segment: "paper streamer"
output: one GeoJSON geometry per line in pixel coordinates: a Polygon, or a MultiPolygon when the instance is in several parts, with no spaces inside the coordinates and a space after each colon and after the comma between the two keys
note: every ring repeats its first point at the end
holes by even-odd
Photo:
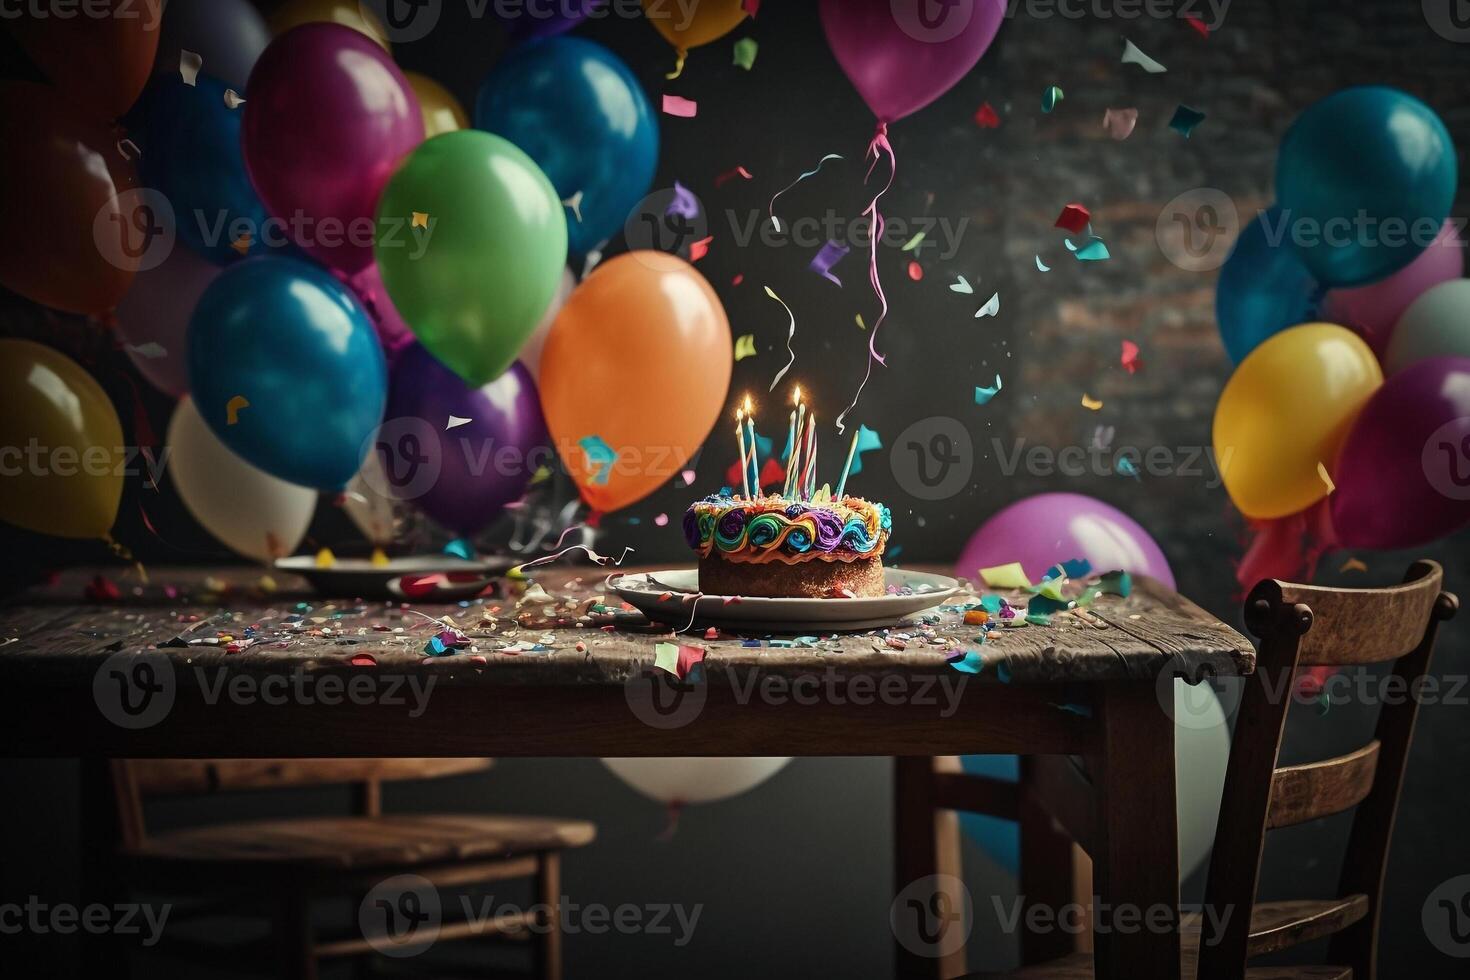
{"type": "Polygon", "coordinates": [[[806,179],[819,173],[825,163],[831,160],[838,160],[845,159],[839,154],[826,154],[818,163],[815,168],[802,174],[772,197],[769,204],[768,211],[776,231],[781,232],[779,220],[774,213],[774,206],[778,198],[806,179]]]}
{"type": "Polygon", "coordinates": [[[876,349],[877,334],[889,312],[888,302],[882,286],[877,259],[878,246],[883,234],[884,223],[879,207],[882,198],[892,186],[896,178],[896,157],[888,138],[887,124],[880,122],[866,154],[872,161],[865,179],[869,179],[884,155],[889,159],[890,173],[886,183],[862,214],[871,217],[870,256],[870,282],[880,303],[880,313],[870,332],[868,362],[865,374],[852,401],[837,418],[835,423],[839,434],[845,433],[844,418],[856,407],[869,380],[875,363],[886,366],[886,360],[876,349]]]}
{"type": "Polygon", "coordinates": [[[787,344],[789,356],[788,362],[775,376],[768,391],[773,391],[794,364],[795,356],[793,345],[794,336],[796,331],[796,319],[791,309],[769,286],[765,286],[764,291],[772,299],[779,303],[787,312],[789,319],[789,326],[787,344]]]}
{"type": "Polygon", "coordinates": [[[809,264],[809,269],[842,288],[843,283],[830,269],[849,254],[850,250],[849,246],[836,241],[832,240],[827,242],[809,264]]]}

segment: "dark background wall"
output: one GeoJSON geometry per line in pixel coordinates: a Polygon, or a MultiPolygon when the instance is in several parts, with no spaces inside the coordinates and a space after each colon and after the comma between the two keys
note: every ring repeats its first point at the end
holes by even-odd
{"type": "MultiPolygon", "coordinates": [[[[968,487],[948,500],[919,502],[906,489],[902,457],[874,454],[855,488],[893,506],[904,560],[949,561],[984,517],[1021,496],[1054,489],[1092,494],[1128,510],[1160,541],[1186,594],[1235,621],[1233,566],[1244,532],[1212,470],[1130,477],[1007,472],[1000,461],[1018,446],[1088,446],[1098,425],[1116,427],[1115,446],[1167,447],[1181,467],[1208,444],[1213,405],[1230,370],[1212,321],[1214,272],[1189,272],[1173,262],[1175,213],[1193,219],[1201,190],[1221,190],[1244,221],[1270,201],[1274,148],[1296,111],[1351,83],[1392,83],[1435,106],[1461,147],[1470,145],[1464,88],[1470,49],[1438,35],[1417,3],[1237,0],[1207,41],[1177,16],[1140,17],[1132,3],[1018,4],[982,64],[933,107],[891,128],[899,175],[883,209],[895,219],[947,218],[960,234],[919,250],[920,283],[904,274],[910,257],[890,248],[879,258],[894,310],[879,339],[891,366],[877,373],[854,419],[879,430],[889,447],[905,428],[936,416],[957,419],[970,436],[968,487]],[[1068,257],[1052,221],[1069,201],[1086,203],[1113,259],[1084,265],[1068,257]],[[1106,107],[1138,107],[1137,133],[1116,144],[1100,128],[1106,107]],[[1126,36],[1170,68],[1159,76],[1117,63],[1126,36]],[[1180,102],[1209,114],[1188,141],[1166,126],[1180,102]],[[973,388],[1001,372],[1005,391],[984,410],[973,406],[973,388]],[[1139,343],[1145,367],[1131,376],[1118,365],[1122,338],[1139,343]],[[1000,129],[980,130],[970,118],[984,100],[1001,114],[1000,129]],[[1054,114],[1040,113],[1041,92],[1054,83],[1066,93],[1054,114]],[[973,312],[999,290],[1001,315],[976,321],[973,312]],[[948,291],[957,274],[977,283],[973,297],[948,291]],[[1105,402],[1096,414],[1079,406],[1084,392],[1105,402]]],[[[799,760],[748,797],[686,813],[673,840],[657,841],[664,815],[591,761],[507,761],[487,776],[394,793],[395,806],[487,808],[590,816],[603,827],[598,844],[567,862],[567,893],[603,902],[704,902],[694,942],[680,950],[652,936],[572,937],[567,948],[572,975],[886,975],[890,768],[881,760],[799,760]]],[[[763,392],[784,359],[785,316],[759,288],[769,283],[797,312],[795,369],[829,419],[847,402],[863,369],[867,336],[853,320],[877,315],[857,250],[837,268],[847,285],[840,290],[805,269],[815,247],[736,243],[735,235],[777,190],[829,152],[847,156],[782,199],[783,217],[853,221],[866,202],[858,159],[873,129],[868,113],[829,55],[812,3],[768,0],[755,23],[692,56],[683,79],[665,83],[670,51],[645,23],[609,20],[581,29],[626,59],[655,101],[664,89],[699,101],[697,120],[663,117],[659,189],[680,180],[703,200],[714,241],[700,268],[722,296],[736,334],[755,333],[760,355],[736,365],[732,395],[763,392]],[[730,66],[730,42],[748,34],[762,45],[753,73],[730,66]],[[715,189],[714,178],[739,164],[756,176],[715,189]]],[[[1420,923],[1424,900],[1442,880],[1470,871],[1470,847],[1463,834],[1470,750],[1464,701],[1423,710],[1397,830],[1383,934],[1385,976],[1462,976],[1463,967],[1434,950],[1420,923]]],[[[75,894],[75,765],[37,762],[0,764],[5,848],[0,902],[35,893],[62,901],[75,894]]],[[[446,0],[438,29],[394,52],[401,65],[438,77],[467,104],[504,45],[493,22],[472,20],[458,0],[446,0]]],[[[1340,818],[1278,834],[1269,849],[1263,897],[1326,895],[1333,890],[1346,823],[1340,818]]],[[[4,333],[48,339],[93,365],[121,407],[134,404],[121,358],[96,328],[8,299],[0,310],[4,333]]],[[[159,538],[142,527],[139,489],[130,487],[118,533],[151,562],[212,560],[222,553],[180,513],[165,486],[162,499],[145,498],[159,538]]],[[[1372,723],[1370,704],[1295,711],[1287,751],[1295,759],[1320,757],[1363,740],[1372,723]]],[[[691,491],[671,486],[604,524],[604,543],[638,546],[638,560],[678,559],[683,547],[650,519],[685,507],[691,491]]],[[[102,559],[96,551],[0,529],[0,583],[12,587],[63,564],[102,559]]],[[[1346,555],[1328,557],[1324,581],[1389,582],[1420,552],[1444,562],[1452,588],[1468,581],[1463,537],[1413,554],[1362,554],[1368,574],[1337,572],[1346,555]]],[[[970,952],[973,968],[1012,964],[1015,942],[981,914],[970,952]]],[[[965,852],[968,884],[981,903],[1015,886],[973,847],[965,852]]],[[[1444,676],[1470,672],[1464,620],[1447,632],[1436,664],[1444,676]]],[[[251,799],[228,806],[160,812],[164,823],[264,812],[268,801],[251,799]]],[[[720,431],[698,465],[699,489],[718,484],[734,450],[720,431]]],[[[323,507],[310,544],[351,541],[341,517],[323,507]]],[[[346,805],[340,793],[301,794],[290,805],[324,812],[346,805]]],[[[145,391],[142,402],[161,433],[169,407],[145,391]]],[[[44,945],[51,972],[66,973],[65,944],[44,945]]],[[[1212,14],[1183,1],[1163,11],[1212,14]]],[[[608,324],[609,342],[637,324],[608,324]]],[[[1224,214],[1225,242],[1239,226],[1224,214]]],[[[841,456],[834,436],[823,458],[841,456]]]]}

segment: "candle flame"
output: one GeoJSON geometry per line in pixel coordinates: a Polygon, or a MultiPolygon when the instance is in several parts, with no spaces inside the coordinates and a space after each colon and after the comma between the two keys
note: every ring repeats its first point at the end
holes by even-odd
{"type": "Polygon", "coordinates": [[[744,413],[748,415],[753,415],[753,410],[750,396],[747,394],[744,400],[744,413]]]}
{"type": "Polygon", "coordinates": [[[794,404],[799,406],[802,401],[801,389],[799,385],[795,386],[794,404]]]}

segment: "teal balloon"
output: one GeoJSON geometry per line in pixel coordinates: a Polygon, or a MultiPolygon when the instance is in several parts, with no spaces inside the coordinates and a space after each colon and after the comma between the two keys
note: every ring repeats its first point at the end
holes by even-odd
{"type": "Polygon", "coordinates": [[[659,135],[656,117],[637,78],[612,52],[598,44],[579,37],[558,37],[522,45],[512,50],[485,78],[475,102],[475,127],[505,137],[528,154],[552,182],[562,200],[581,192],[580,222],[571,208],[567,210],[569,250],[581,256],[618,232],[649,189],[658,165],[659,135]]]}
{"type": "Polygon", "coordinates": [[[384,412],[387,395],[386,361],[369,316],[347,287],[321,268],[293,258],[259,257],[229,267],[206,289],[191,319],[188,337],[189,376],[192,396],[202,417],[222,442],[250,464],[289,482],[333,493],[341,491],[359,470],[384,412]]]}
{"type": "Polygon", "coordinates": [[[1282,143],[1276,170],[1276,198],[1291,223],[1290,239],[1313,276],[1330,287],[1355,286],[1382,279],[1408,265],[1435,238],[1453,203],[1458,177],[1454,145],[1443,122],[1429,106],[1404,92],[1378,85],[1343,89],[1311,106],[1292,124],[1282,143]]]}
{"type": "MultiPolygon", "coordinates": [[[[983,814],[960,812],[961,827],[982,850],[1002,868],[1012,875],[1018,875],[1020,866],[1020,831],[1017,822],[983,814]]],[[[1012,783],[1019,781],[1019,758],[1013,755],[978,755],[961,757],[962,770],[967,774],[984,776],[1012,783]]]]}
{"type": "Polygon", "coordinates": [[[1315,320],[1322,289],[1285,237],[1287,233],[1281,208],[1274,206],[1244,228],[1220,273],[1216,296],[1217,321],[1224,346],[1233,363],[1238,364],[1261,343],[1281,330],[1315,320]]]}

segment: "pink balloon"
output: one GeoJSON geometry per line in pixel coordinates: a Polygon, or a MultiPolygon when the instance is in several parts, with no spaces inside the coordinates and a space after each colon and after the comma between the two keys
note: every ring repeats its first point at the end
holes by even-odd
{"type": "Polygon", "coordinates": [[[201,296],[222,270],[190,249],[178,245],[158,267],[137,273],[127,293],[115,310],[115,334],[135,366],[150,384],[169,395],[181,397],[189,392],[187,337],[190,318],[201,296]]]}
{"type": "Polygon", "coordinates": [[[1352,328],[1362,335],[1379,358],[1383,358],[1394,328],[1401,316],[1416,299],[1433,286],[1462,276],[1464,271],[1463,254],[1465,244],[1458,235],[1452,219],[1447,219],[1439,234],[1430,246],[1405,268],[1383,280],[1356,288],[1331,290],[1324,297],[1322,311],[1324,320],[1352,328]]]}
{"type": "Polygon", "coordinates": [[[404,157],[425,138],[418,102],[403,74],[378,44],[351,28],[329,23],[311,23],[294,28],[274,40],[261,55],[250,76],[244,111],[242,141],[246,164],[253,185],[271,214],[285,223],[284,231],[303,249],[331,268],[352,275],[372,263],[376,206],[387,181],[404,157]]]}
{"type": "Polygon", "coordinates": [[[1055,564],[1074,559],[1086,559],[1097,573],[1118,570],[1153,577],[1171,589],[1175,587],[1175,578],[1161,549],[1139,524],[1116,508],[1084,495],[1068,493],[1047,493],[1023,499],[1005,508],[986,521],[970,539],[955,567],[956,574],[978,582],[977,570],[1019,561],[1030,579],[1035,583],[1055,564]]]}
{"type": "Polygon", "coordinates": [[[891,123],[925,107],[953,87],[983,56],[996,34],[1004,15],[1004,0],[953,0],[935,4],[925,0],[821,0],[820,15],[829,45],[842,68],[881,124],[891,123]]]}
{"type": "Polygon", "coordinates": [[[378,264],[374,262],[355,275],[348,278],[348,284],[361,301],[369,313],[385,353],[390,361],[400,352],[415,341],[413,333],[396,309],[382,281],[378,264]]]}

